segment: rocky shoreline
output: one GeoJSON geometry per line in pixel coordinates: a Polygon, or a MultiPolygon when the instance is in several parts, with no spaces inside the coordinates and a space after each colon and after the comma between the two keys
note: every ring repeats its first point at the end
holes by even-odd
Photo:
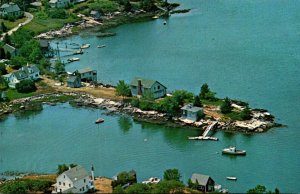
{"type": "Polygon", "coordinates": [[[198,128],[204,130],[215,121],[218,121],[217,125],[214,129],[221,131],[231,131],[247,133],[261,133],[275,127],[281,127],[282,125],[275,122],[273,116],[268,111],[261,109],[252,109],[252,119],[244,121],[224,121],[221,119],[216,119],[211,117],[203,119],[197,122],[193,122],[188,120],[184,120],[178,117],[171,117],[164,113],[160,113],[156,111],[144,111],[129,104],[102,98],[96,98],[90,94],[70,92],[57,92],[53,93],[44,94],[15,100],[6,105],[7,109],[0,109],[0,118],[11,113],[15,113],[23,111],[35,111],[42,110],[42,105],[46,104],[54,106],[59,103],[69,102],[72,106],[79,107],[91,107],[106,110],[106,114],[126,114],[132,116],[134,120],[166,125],[174,127],[189,127],[198,128]]]}

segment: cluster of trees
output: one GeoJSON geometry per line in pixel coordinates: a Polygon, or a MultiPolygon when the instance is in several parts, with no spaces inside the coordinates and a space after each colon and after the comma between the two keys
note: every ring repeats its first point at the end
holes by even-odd
{"type": "Polygon", "coordinates": [[[35,83],[31,80],[22,80],[22,81],[16,84],[16,88],[17,92],[22,93],[28,93],[36,91],[37,87],[36,89],[35,83]]]}
{"type": "Polygon", "coordinates": [[[182,193],[185,187],[185,185],[181,182],[180,178],[181,178],[180,172],[176,169],[169,169],[164,172],[164,177],[162,181],[161,181],[157,184],[144,184],[140,183],[130,184],[126,189],[124,186],[127,182],[123,185],[118,185],[113,188],[113,193],[182,193]]]}
{"type": "Polygon", "coordinates": [[[57,175],[59,175],[66,171],[70,168],[76,167],[78,165],[76,164],[70,164],[69,166],[66,164],[59,164],[57,168],[57,175]]]}
{"type": "Polygon", "coordinates": [[[4,22],[1,22],[0,27],[0,33],[3,33],[8,31],[7,27],[5,26],[4,22]]]}
{"type": "Polygon", "coordinates": [[[122,172],[117,175],[117,180],[112,181],[111,185],[112,185],[113,188],[120,186],[122,187],[124,185],[129,184],[131,185],[137,183],[136,172],[132,170],[132,171],[127,172],[125,171],[122,172]]]}
{"type": "Polygon", "coordinates": [[[51,191],[51,187],[54,182],[47,180],[37,180],[21,179],[23,180],[19,180],[5,184],[1,187],[0,188],[0,193],[15,194],[23,194],[37,192],[50,193],[51,191]]]}
{"type": "Polygon", "coordinates": [[[270,191],[267,191],[266,187],[262,185],[257,185],[256,187],[248,190],[247,193],[248,194],[265,194],[263,193],[270,194],[279,194],[280,192],[278,188],[277,189],[276,187],[274,192],[270,191]]]}

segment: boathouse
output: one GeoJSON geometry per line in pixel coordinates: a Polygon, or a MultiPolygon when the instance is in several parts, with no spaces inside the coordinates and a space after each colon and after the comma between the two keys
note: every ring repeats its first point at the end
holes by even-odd
{"type": "Polygon", "coordinates": [[[54,190],[53,193],[85,193],[89,191],[94,189],[94,185],[93,181],[94,179],[92,170],[92,175],[91,179],[88,173],[82,166],[79,165],[66,171],[61,174],[56,178],[56,183],[52,186],[54,186],[54,190]]]}
{"type": "Polygon", "coordinates": [[[67,82],[67,86],[73,88],[77,88],[81,87],[81,81],[80,77],[75,75],[71,75],[68,79],[67,82]]]}
{"type": "Polygon", "coordinates": [[[182,110],[182,114],[181,119],[187,119],[195,122],[196,120],[197,122],[198,118],[199,113],[203,113],[203,109],[201,107],[193,106],[192,104],[188,104],[184,106],[180,109],[182,110]]]}
{"type": "Polygon", "coordinates": [[[97,80],[97,72],[96,70],[92,70],[92,69],[88,67],[89,68],[85,68],[83,69],[77,70],[73,73],[74,75],[79,74],[81,79],[81,81],[86,82],[92,82],[90,81],[96,82],[97,80]]]}
{"type": "Polygon", "coordinates": [[[163,97],[166,95],[166,89],[167,89],[164,85],[159,82],[155,80],[151,80],[139,78],[135,78],[131,83],[130,86],[131,92],[133,96],[141,96],[146,93],[148,92],[152,94],[155,99],[163,97]]]}
{"type": "Polygon", "coordinates": [[[196,187],[197,185],[197,190],[207,193],[205,192],[213,192],[214,190],[215,182],[210,176],[201,174],[194,173],[193,175],[192,173],[191,181],[193,184],[197,184],[196,187]]]}

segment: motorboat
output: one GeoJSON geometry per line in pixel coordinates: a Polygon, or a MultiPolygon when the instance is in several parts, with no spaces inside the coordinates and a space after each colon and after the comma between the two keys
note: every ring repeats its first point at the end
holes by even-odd
{"type": "Polygon", "coordinates": [[[84,49],[91,47],[90,46],[90,44],[84,44],[79,48],[84,49]]]}
{"type": "Polygon", "coordinates": [[[72,58],[66,59],[70,62],[79,61],[81,59],[79,58],[73,57],[75,58],[72,58]]]}
{"type": "Polygon", "coordinates": [[[97,48],[101,48],[106,47],[106,45],[98,45],[97,48]]]}
{"type": "Polygon", "coordinates": [[[237,177],[231,176],[226,177],[227,180],[237,180],[237,177]]]}
{"type": "Polygon", "coordinates": [[[142,181],[143,184],[156,184],[160,182],[160,179],[156,177],[152,177],[147,180],[145,181],[142,181]]]}
{"type": "Polygon", "coordinates": [[[246,150],[237,150],[236,147],[232,146],[228,147],[230,148],[224,148],[222,151],[223,154],[236,155],[246,155],[246,150]]]}
{"type": "Polygon", "coordinates": [[[104,121],[104,119],[100,118],[96,120],[95,123],[96,124],[103,123],[104,121]]]}

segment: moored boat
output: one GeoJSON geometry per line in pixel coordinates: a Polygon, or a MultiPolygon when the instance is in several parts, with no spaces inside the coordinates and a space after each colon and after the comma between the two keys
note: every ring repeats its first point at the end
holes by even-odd
{"type": "Polygon", "coordinates": [[[84,44],[79,48],[84,49],[91,47],[90,46],[90,44],[84,44]]]}
{"type": "Polygon", "coordinates": [[[230,148],[224,148],[222,151],[223,154],[236,155],[246,155],[246,151],[244,150],[237,150],[236,147],[232,146],[228,147],[230,148]]]}
{"type": "Polygon", "coordinates": [[[79,61],[81,59],[79,58],[73,57],[75,58],[72,58],[66,59],[70,62],[79,61]]]}
{"type": "Polygon", "coordinates": [[[228,180],[237,180],[237,177],[229,176],[225,178],[228,180]]]}
{"type": "Polygon", "coordinates": [[[145,181],[142,181],[143,184],[156,184],[160,182],[160,179],[156,177],[152,177],[147,180],[145,181]]]}
{"type": "Polygon", "coordinates": [[[104,119],[100,118],[96,120],[95,123],[96,124],[103,123],[104,121],[104,119]]]}
{"type": "Polygon", "coordinates": [[[106,47],[106,45],[98,45],[97,48],[101,48],[106,47]]]}

